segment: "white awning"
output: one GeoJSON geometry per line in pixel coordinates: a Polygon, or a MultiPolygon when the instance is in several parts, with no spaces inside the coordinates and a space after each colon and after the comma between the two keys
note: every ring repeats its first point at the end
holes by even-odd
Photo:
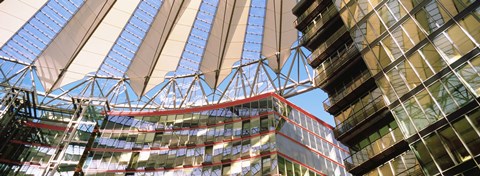
{"type": "Polygon", "coordinates": [[[48,1],[46,0],[7,0],[0,3],[0,46],[3,46],[9,39],[13,37],[16,32],[33,16],[34,16],[39,9],[48,1]]]}
{"type": "MultiPolygon", "coordinates": [[[[251,0],[220,1],[216,4],[194,0],[165,0],[161,3],[153,4],[139,0],[120,1],[116,0],[86,0],[61,30],[53,36],[55,37],[35,60],[37,74],[43,86],[47,92],[85,78],[89,74],[94,74],[101,66],[104,61],[108,68],[117,71],[115,65],[121,65],[123,69],[118,69],[118,77],[126,76],[133,91],[140,97],[165,81],[165,77],[169,72],[176,71],[183,56],[195,55],[195,60],[191,60],[188,71],[203,73],[206,83],[212,88],[218,87],[227,76],[231,74],[233,65],[241,60],[244,49],[249,17],[261,19],[261,15],[254,13],[250,17],[252,4],[251,0]],[[127,36],[122,38],[121,43],[131,44],[134,49],[119,47],[119,53],[113,52],[112,58],[105,59],[112,49],[127,24],[131,26],[126,31],[127,36]],[[207,26],[210,30],[202,31],[202,35],[197,35],[193,29],[203,2],[202,11],[198,17],[198,29],[207,26]],[[138,24],[130,25],[129,21],[137,8],[143,12],[134,18],[138,24]],[[196,49],[185,51],[189,39],[196,49]],[[158,13],[145,12],[154,5],[158,13]],[[149,20],[141,20],[144,11],[147,15],[149,20]],[[117,62],[116,54],[121,55],[121,61],[117,62]],[[139,6],[140,2],[147,4],[139,6]],[[141,30],[136,35],[136,29],[141,30]],[[189,38],[193,30],[193,37],[189,38]],[[122,52],[128,53],[123,56],[122,52]]],[[[295,0],[267,0],[266,4],[254,5],[254,9],[265,8],[264,27],[261,50],[261,54],[268,58],[270,67],[277,72],[284,65],[290,54],[291,45],[297,40],[297,32],[293,23],[295,16],[291,13],[291,9],[295,4],[295,0]]],[[[25,21],[35,14],[36,10],[30,9],[29,15],[19,15],[25,21]]],[[[13,5],[1,3],[0,10],[5,9],[13,5]]],[[[35,1],[35,6],[37,10],[42,7],[42,3],[35,1]]],[[[252,29],[262,27],[253,20],[252,29]]],[[[25,0],[12,3],[23,5],[29,1],[25,0]]],[[[250,44],[260,47],[260,41],[256,41],[250,44]]],[[[21,28],[23,22],[18,24],[16,28],[21,28]]],[[[18,29],[9,29],[5,31],[15,31],[18,29]]],[[[7,15],[16,14],[8,11],[7,15]]],[[[262,33],[255,30],[255,34],[262,33]]]]}
{"type": "Polygon", "coordinates": [[[232,15],[234,6],[236,4],[232,4],[232,1],[220,1],[217,10],[206,46],[204,54],[200,66],[200,71],[204,74],[206,82],[210,87],[214,87],[216,78],[216,72],[219,68],[219,64],[221,59],[222,52],[224,48],[224,44],[227,39],[227,33],[231,18],[229,17],[232,15]]]}
{"type": "Polygon", "coordinates": [[[298,36],[298,32],[294,25],[294,21],[296,18],[291,11],[291,8],[295,6],[296,3],[295,0],[284,0],[280,1],[274,0],[267,0],[266,12],[264,30],[262,46],[262,55],[268,58],[268,63],[271,68],[276,72],[280,72],[280,70],[283,66],[290,55],[290,50],[293,43],[297,40],[298,36]],[[277,52],[279,55],[279,62],[277,59],[277,52]]]}
{"type": "Polygon", "coordinates": [[[250,7],[250,0],[240,0],[232,2],[230,1],[220,1],[219,5],[205,50],[205,53],[201,63],[200,70],[204,73],[207,84],[213,88],[218,86],[223,80],[226,77],[230,74],[232,66],[235,62],[239,61],[242,55],[243,47],[244,45],[250,7]]]}
{"type": "Polygon", "coordinates": [[[53,89],[57,88],[82,79],[89,73],[96,72],[111,49],[125,26],[128,22],[132,13],[134,12],[140,0],[130,0],[126,1],[117,1],[105,18],[95,31],[83,48],[70,65],[64,75],[62,81],[57,84],[53,89]]]}
{"type": "Polygon", "coordinates": [[[153,83],[149,84],[149,79],[152,79],[152,73],[157,69],[154,80],[157,84],[163,81],[164,76],[168,71],[174,71],[177,65],[192,26],[200,5],[200,1],[192,2],[188,0],[183,1],[165,0],[159,12],[155,18],[151,27],[136,54],[131,64],[126,73],[130,79],[130,83],[132,88],[138,96],[143,95],[148,87],[147,91],[154,87],[153,83]],[[163,58],[169,57],[171,59],[175,56],[180,55],[172,60],[158,62],[163,51],[165,51],[163,58]],[[180,44],[180,46],[170,46],[165,48],[168,41],[171,44],[180,44]],[[181,24],[182,27],[178,27],[178,32],[175,24],[181,24]],[[184,36],[175,36],[170,39],[169,37],[174,35],[186,35],[184,36]],[[168,51],[165,49],[174,50],[175,51],[168,51]],[[155,65],[165,65],[158,67],[155,65]],[[172,65],[176,66],[172,70],[172,65]]]}
{"type": "Polygon", "coordinates": [[[194,0],[189,3],[187,8],[182,15],[174,27],[167,40],[159,58],[152,73],[151,74],[144,92],[147,92],[157,85],[164,81],[164,78],[167,73],[171,71],[175,71],[178,65],[194,23],[201,3],[202,2],[198,0],[194,0]]]}
{"type": "Polygon", "coordinates": [[[95,0],[87,0],[78,11],[44,51],[35,62],[35,65],[37,69],[37,73],[46,91],[49,92],[59,86],[57,86],[63,79],[63,75],[93,33],[115,2],[115,0],[107,0],[103,1],[95,0]]]}

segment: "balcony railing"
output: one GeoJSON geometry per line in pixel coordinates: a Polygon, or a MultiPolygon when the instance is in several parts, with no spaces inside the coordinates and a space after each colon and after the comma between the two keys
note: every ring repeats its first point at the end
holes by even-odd
{"type": "MultiPolygon", "coordinates": [[[[408,176],[423,176],[422,168],[419,163],[415,156],[415,154],[410,150],[409,150],[397,156],[391,160],[391,161],[379,166],[376,168],[362,168],[365,170],[371,170],[367,173],[361,175],[378,175],[379,171],[383,171],[384,169],[388,169],[393,166],[395,175],[408,176]],[[403,167],[398,167],[398,166],[402,166],[403,167]]],[[[351,171],[356,172],[352,170],[351,169],[354,166],[349,162],[345,162],[346,168],[351,171]]],[[[376,165],[380,164],[381,163],[377,163],[376,165]]]]}
{"type": "Polygon", "coordinates": [[[403,139],[403,135],[400,130],[401,129],[397,127],[378,139],[374,141],[370,144],[361,150],[351,154],[351,155],[344,160],[347,164],[350,169],[360,165],[361,164],[367,161],[377,155],[381,153],[403,139]]]}
{"type": "MultiPolygon", "coordinates": [[[[363,105],[360,109],[349,116],[342,122],[335,127],[334,132],[335,136],[339,136],[343,134],[353,128],[361,122],[372,115],[384,108],[386,105],[384,101],[382,96],[378,96],[378,97],[374,99],[367,104],[363,105]]],[[[361,102],[357,102],[356,105],[361,105],[361,102]]]]}
{"type": "Polygon", "coordinates": [[[299,16],[298,17],[294,22],[295,26],[297,26],[301,23],[308,17],[311,15],[313,15],[312,12],[316,10],[316,9],[320,7],[318,7],[320,2],[316,0],[299,16]]]}
{"type": "Polygon", "coordinates": [[[355,90],[372,77],[369,71],[367,70],[351,80],[349,83],[345,85],[333,95],[332,95],[323,101],[323,105],[325,109],[330,109],[333,105],[337,103],[348,95],[355,90]]]}
{"type": "Polygon", "coordinates": [[[416,164],[416,165],[405,170],[401,172],[397,173],[397,175],[414,176],[422,176],[425,174],[422,171],[422,169],[420,165],[421,164],[416,164]]]}
{"type": "Polygon", "coordinates": [[[341,68],[343,66],[349,61],[356,55],[359,53],[357,49],[352,45],[348,45],[342,52],[338,52],[332,57],[330,57],[323,62],[321,67],[320,65],[317,70],[317,74],[315,78],[315,86],[319,86],[337,70],[341,68]]]}
{"type": "Polygon", "coordinates": [[[316,0],[312,2],[312,0],[302,0],[298,1],[294,7],[293,6],[292,12],[297,16],[301,15],[306,8],[310,7],[310,5],[314,2],[319,1],[317,0],[316,0]],[[309,7],[306,7],[307,6],[309,7]]]}
{"type": "Polygon", "coordinates": [[[347,28],[344,26],[343,26],[334,33],[323,43],[315,50],[308,56],[308,62],[311,63],[316,59],[322,54],[332,45],[342,36],[347,32],[347,28]]]}
{"type": "Polygon", "coordinates": [[[325,25],[324,24],[335,16],[338,12],[334,6],[332,5],[333,6],[329,6],[325,11],[321,13],[319,18],[308,26],[307,27],[305,31],[305,33],[300,40],[302,42],[300,43],[305,43],[309,41],[315,34],[317,34],[318,29],[325,25]]]}

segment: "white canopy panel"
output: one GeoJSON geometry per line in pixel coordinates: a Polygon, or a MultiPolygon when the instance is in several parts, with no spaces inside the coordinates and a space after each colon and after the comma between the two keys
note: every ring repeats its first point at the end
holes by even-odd
{"type": "Polygon", "coordinates": [[[129,0],[127,1],[117,1],[105,18],[95,31],[91,37],[70,65],[61,80],[54,88],[61,87],[65,85],[82,79],[89,73],[97,71],[99,67],[110,50],[115,43],[116,40],[129,20],[131,13],[133,13],[140,0],[129,0]]]}
{"type": "Polygon", "coordinates": [[[199,68],[205,76],[205,80],[211,88],[218,86],[231,71],[232,65],[240,59],[242,54],[245,38],[250,7],[250,0],[239,0],[235,1],[220,1],[216,16],[215,17],[210,35],[206,47],[204,57],[199,68]]]}
{"type": "MultiPolygon", "coordinates": [[[[141,44],[131,64],[126,73],[129,77],[131,86],[137,95],[141,95],[144,93],[153,70],[164,48],[168,38],[178,20],[180,15],[182,15],[186,8],[190,4],[190,0],[181,1],[169,0],[165,0],[162,5],[159,12],[155,18],[150,29],[146,35],[145,39],[141,44]]],[[[188,13],[191,13],[190,9],[188,13]]],[[[198,2],[193,4],[197,4],[198,2]]],[[[178,64],[178,62],[174,64],[178,64]]]]}
{"type": "Polygon", "coordinates": [[[230,16],[232,15],[234,8],[235,2],[229,1],[220,1],[218,6],[216,15],[214,19],[213,24],[206,46],[204,55],[200,65],[200,70],[204,74],[206,81],[210,87],[214,87],[217,73],[224,45],[221,43],[225,43],[227,39],[228,24],[229,24],[231,20],[230,16]]]}
{"type": "Polygon", "coordinates": [[[6,0],[0,4],[0,46],[3,46],[9,39],[13,37],[18,30],[47,2],[47,0],[6,0]]]}
{"type": "Polygon", "coordinates": [[[279,1],[275,0],[268,0],[267,3],[265,20],[262,50],[262,55],[268,58],[269,65],[275,72],[279,72],[283,66],[290,55],[290,49],[293,43],[297,40],[298,36],[298,32],[295,27],[294,22],[296,18],[292,12],[291,13],[291,8],[296,4],[295,0],[283,0],[279,1]]]}
{"type": "Polygon", "coordinates": [[[235,5],[234,13],[232,17],[232,22],[234,22],[229,25],[234,25],[230,29],[229,33],[232,33],[228,36],[225,49],[225,53],[221,62],[221,65],[219,70],[219,74],[217,78],[215,87],[219,85],[230,73],[232,67],[235,62],[239,61],[242,56],[243,49],[245,41],[245,37],[247,29],[247,24],[249,15],[250,7],[250,0],[246,0],[239,3],[236,7],[235,5]]]}
{"type": "Polygon", "coordinates": [[[187,7],[174,27],[167,40],[153,71],[151,74],[145,89],[145,92],[147,92],[157,85],[164,81],[164,77],[168,72],[175,71],[179,62],[183,52],[194,23],[197,14],[200,6],[201,1],[195,0],[190,2],[189,2],[187,7]]]}
{"type": "Polygon", "coordinates": [[[35,62],[35,66],[37,67],[37,73],[46,91],[48,92],[56,88],[59,82],[62,82],[64,73],[68,68],[100,23],[104,18],[107,13],[115,3],[115,0],[87,0],[78,11],[44,51],[35,62]]]}
{"type": "MultiPolygon", "coordinates": [[[[175,76],[171,79],[193,77],[204,82],[199,87],[212,87],[213,93],[205,92],[201,94],[214,94],[227,85],[221,84],[232,72],[235,63],[240,63],[244,79],[251,79],[246,77],[253,71],[242,67],[263,63],[262,56],[267,57],[269,66],[278,73],[290,56],[291,46],[298,38],[294,23],[295,17],[290,10],[295,4],[295,0],[145,0],[71,0],[67,1],[47,0],[6,0],[0,4],[0,23],[5,24],[0,27],[0,44],[6,46],[0,48],[0,56],[26,65],[33,64],[36,74],[31,75],[42,84],[42,91],[55,94],[55,91],[63,91],[62,87],[73,89],[75,81],[82,85],[83,80],[92,78],[121,80],[125,82],[128,88],[124,88],[127,93],[133,91],[139,101],[144,97],[154,95],[152,89],[161,87],[170,72],[175,76]]],[[[13,74],[18,70],[6,71],[6,75],[13,74]]],[[[265,90],[270,89],[266,84],[265,90]]],[[[200,89],[192,86],[193,90],[200,89]]],[[[177,96],[186,96],[184,93],[177,96]]]]}

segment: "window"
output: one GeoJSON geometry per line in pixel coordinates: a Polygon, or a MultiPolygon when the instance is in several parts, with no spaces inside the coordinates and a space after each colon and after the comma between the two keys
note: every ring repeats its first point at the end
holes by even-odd
{"type": "Polygon", "coordinates": [[[286,170],[286,175],[293,175],[293,173],[294,171],[292,162],[291,162],[287,160],[285,160],[286,170]]]}
{"type": "MultiPolygon", "coordinates": [[[[386,24],[387,27],[391,27],[392,25],[396,23],[397,18],[391,13],[389,7],[388,9],[387,5],[394,5],[399,3],[396,1],[390,1],[390,2],[383,6],[377,11],[378,15],[379,16],[380,16],[384,24],[386,24]]],[[[397,8],[394,8],[394,10],[399,11],[397,9],[398,7],[398,5],[396,5],[397,8]]]]}
{"type": "Polygon", "coordinates": [[[392,57],[394,60],[394,54],[396,55],[401,54],[396,45],[390,38],[384,39],[381,44],[376,45],[371,49],[374,53],[376,57],[378,60],[378,62],[383,68],[387,66],[392,62],[392,57]]]}
{"type": "Polygon", "coordinates": [[[253,176],[260,175],[261,175],[261,163],[259,158],[255,158],[252,163],[251,169],[252,173],[253,176]]]}
{"type": "Polygon", "coordinates": [[[414,69],[414,67],[412,67],[409,61],[402,61],[397,67],[401,76],[405,79],[410,90],[421,84],[421,81],[417,75],[414,69]]]}
{"type": "Polygon", "coordinates": [[[263,132],[268,131],[269,123],[269,118],[267,117],[261,117],[260,124],[260,131],[263,132]]]}
{"type": "Polygon", "coordinates": [[[451,94],[453,98],[454,101],[456,102],[457,106],[461,107],[472,100],[473,100],[474,96],[466,88],[458,78],[455,74],[451,74],[442,78],[442,83],[443,82],[446,88],[451,94]]]}
{"type": "Polygon", "coordinates": [[[455,133],[452,128],[453,127],[448,126],[445,128],[440,130],[438,134],[439,137],[442,141],[444,143],[447,145],[448,149],[452,154],[455,160],[460,163],[461,162],[465,161],[471,158],[471,157],[457,135],[455,133]]]}
{"type": "Polygon", "coordinates": [[[230,139],[232,138],[233,130],[233,124],[226,124],[225,127],[224,131],[224,135],[225,139],[230,139]]]}
{"type": "Polygon", "coordinates": [[[258,134],[260,131],[260,120],[259,118],[255,118],[251,120],[251,134],[258,134]]]}
{"type": "Polygon", "coordinates": [[[250,160],[245,160],[243,161],[242,162],[242,175],[250,175],[251,168],[250,165],[250,160]]]}
{"type": "Polygon", "coordinates": [[[285,161],[282,157],[278,156],[278,162],[279,174],[282,175],[286,175],[285,166],[285,161]]]}
{"type": "Polygon", "coordinates": [[[465,143],[467,147],[472,153],[473,155],[477,155],[480,154],[480,148],[477,146],[480,146],[480,137],[478,133],[479,124],[480,114],[480,110],[478,109],[467,115],[467,118],[463,118],[453,123],[453,126],[461,138],[465,143]],[[473,129],[477,127],[477,130],[473,129]],[[473,122],[473,127],[472,124],[472,123],[469,122],[473,122]]]}
{"type": "Polygon", "coordinates": [[[270,169],[272,166],[270,158],[270,156],[266,156],[268,157],[262,157],[262,172],[263,174],[270,173],[270,169]]]}
{"type": "Polygon", "coordinates": [[[405,111],[402,106],[398,106],[392,109],[392,111],[393,115],[395,116],[398,121],[399,119],[399,125],[401,128],[401,129],[407,138],[415,133],[416,133],[415,127],[413,125],[410,119],[405,111]]]}
{"type": "Polygon", "coordinates": [[[242,126],[242,136],[249,136],[250,134],[250,121],[246,120],[247,121],[243,121],[242,126]]]}
{"type": "Polygon", "coordinates": [[[434,100],[430,95],[427,90],[422,90],[424,91],[419,92],[415,97],[418,101],[424,112],[427,119],[435,119],[434,121],[438,120],[442,118],[443,118],[442,112],[439,108],[434,100]]]}
{"type": "Polygon", "coordinates": [[[364,54],[363,57],[365,62],[369,69],[372,74],[373,76],[382,70],[382,68],[379,64],[373,50],[370,50],[364,54]]]}
{"type": "Polygon", "coordinates": [[[422,166],[422,168],[427,175],[434,175],[438,173],[439,172],[434,162],[426,148],[424,144],[420,141],[419,141],[414,144],[413,145],[417,158],[422,166]]]}
{"type": "Polygon", "coordinates": [[[403,53],[402,49],[403,49],[405,42],[408,42],[408,40],[406,41],[401,37],[403,32],[401,28],[397,28],[393,31],[392,32],[392,36],[389,35],[381,41],[383,50],[380,50],[380,56],[384,56],[385,54],[385,57],[380,57],[380,64],[385,67],[393,60],[395,60],[400,57],[403,53]]]}
{"type": "Polygon", "coordinates": [[[456,70],[456,71],[460,76],[461,80],[463,80],[463,83],[468,86],[473,93],[478,97],[480,96],[480,74],[479,76],[480,71],[473,67],[472,68],[472,63],[476,63],[474,64],[480,65],[480,57],[477,57],[471,61],[471,63],[466,63],[461,67],[456,70]]]}
{"type": "Polygon", "coordinates": [[[420,49],[421,53],[421,54],[430,65],[436,73],[437,72],[438,72],[448,65],[446,63],[439,54],[437,50],[435,49],[431,43],[427,43],[424,47],[420,49]]]}
{"type": "MultiPolygon", "coordinates": [[[[420,78],[420,79],[424,81],[428,78],[433,75],[433,72],[429,65],[423,57],[419,52],[415,52],[415,53],[409,56],[408,60],[411,64],[420,78]]],[[[407,78],[408,80],[408,75],[407,78]]]]}
{"type": "Polygon", "coordinates": [[[299,164],[295,163],[293,164],[294,168],[294,171],[295,175],[303,175],[301,174],[302,172],[302,168],[299,164]]]}
{"type": "Polygon", "coordinates": [[[442,170],[445,170],[455,165],[450,156],[444,145],[441,143],[440,139],[436,133],[434,133],[429,136],[425,138],[425,146],[427,146],[432,156],[442,170]]]}
{"type": "Polygon", "coordinates": [[[419,130],[421,130],[428,126],[431,122],[432,123],[436,121],[436,119],[424,114],[422,110],[418,104],[415,98],[411,98],[406,102],[404,103],[406,111],[409,115],[413,123],[417,128],[419,130]]]}
{"type": "Polygon", "coordinates": [[[250,139],[248,139],[243,141],[242,142],[243,146],[242,147],[242,152],[241,157],[246,157],[250,156],[250,147],[251,149],[250,139]]]}

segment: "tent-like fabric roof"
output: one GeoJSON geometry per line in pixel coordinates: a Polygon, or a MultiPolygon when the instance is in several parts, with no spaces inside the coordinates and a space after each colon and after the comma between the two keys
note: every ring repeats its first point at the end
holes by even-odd
{"type": "MultiPolygon", "coordinates": [[[[23,61],[34,63],[42,84],[47,92],[78,80],[90,73],[101,74],[106,72],[110,75],[130,78],[132,87],[137,95],[143,94],[162,82],[168,72],[176,72],[184,52],[193,52],[201,57],[197,67],[188,69],[202,72],[209,86],[216,87],[229,74],[234,63],[241,60],[246,38],[247,28],[254,9],[249,8],[265,1],[231,0],[226,1],[210,0],[201,1],[193,0],[176,1],[172,0],[164,0],[160,2],[146,0],[118,1],[113,0],[61,1],[7,1],[0,5],[0,11],[7,17],[1,25],[8,28],[1,29],[3,55],[23,61]],[[112,73],[107,69],[99,71],[104,63],[110,65],[118,56],[127,58],[128,62],[115,63],[125,65],[128,69],[112,73]],[[190,43],[189,38],[199,38],[207,42],[202,46],[198,46],[198,51],[187,50],[186,45],[190,43]],[[122,48],[120,42],[132,42],[126,45],[136,45],[137,49],[122,48]],[[135,30],[123,36],[122,30],[127,31],[132,29],[142,31],[145,35],[137,35],[135,30]],[[193,28],[204,30],[207,35],[196,34],[193,28]],[[25,8],[25,12],[18,14],[11,10],[25,8]],[[27,43],[15,39],[21,35],[27,43]],[[36,46],[37,42],[43,42],[43,46],[36,46]],[[15,25],[2,25],[15,22],[15,25]],[[20,45],[20,49],[12,45],[20,45]],[[39,50],[34,53],[29,50],[39,50]],[[41,40],[44,36],[48,40],[41,40]],[[19,55],[28,57],[14,57],[19,55]],[[211,26],[209,30],[206,26],[211,26]]],[[[297,38],[293,22],[295,18],[290,9],[295,5],[294,0],[285,0],[281,1],[267,0],[264,6],[266,12],[263,17],[264,29],[268,35],[263,35],[262,54],[269,59],[270,65],[278,70],[290,53],[290,48],[297,38]],[[276,53],[281,53],[280,63],[276,63],[276,53]]]]}
{"type": "MultiPolygon", "coordinates": [[[[0,56],[2,60],[2,68],[3,82],[15,85],[14,80],[22,84],[20,80],[22,70],[33,69],[31,75],[37,90],[42,90],[47,94],[74,88],[83,81],[90,79],[109,78],[122,81],[128,88],[110,88],[126,92],[141,97],[164,88],[161,84],[169,81],[171,77],[188,77],[192,80],[200,79],[205,83],[192,83],[198,86],[208,86],[215,91],[225,79],[232,77],[232,69],[258,61],[267,63],[272,73],[279,73],[291,54],[292,48],[299,37],[294,25],[295,16],[291,13],[295,0],[171,0],[43,0],[6,0],[0,4],[0,56]]],[[[236,77],[248,80],[257,78],[242,75],[236,77]]],[[[108,86],[97,85],[99,89],[105,90],[108,86]]],[[[95,87],[94,83],[85,87],[95,87]]],[[[245,72],[244,68],[238,72],[245,72]]],[[[259,70],[259,67],[250,70],[259,70]]],[[[268,78],[272,80],[281,78],[268,78]]]]}

